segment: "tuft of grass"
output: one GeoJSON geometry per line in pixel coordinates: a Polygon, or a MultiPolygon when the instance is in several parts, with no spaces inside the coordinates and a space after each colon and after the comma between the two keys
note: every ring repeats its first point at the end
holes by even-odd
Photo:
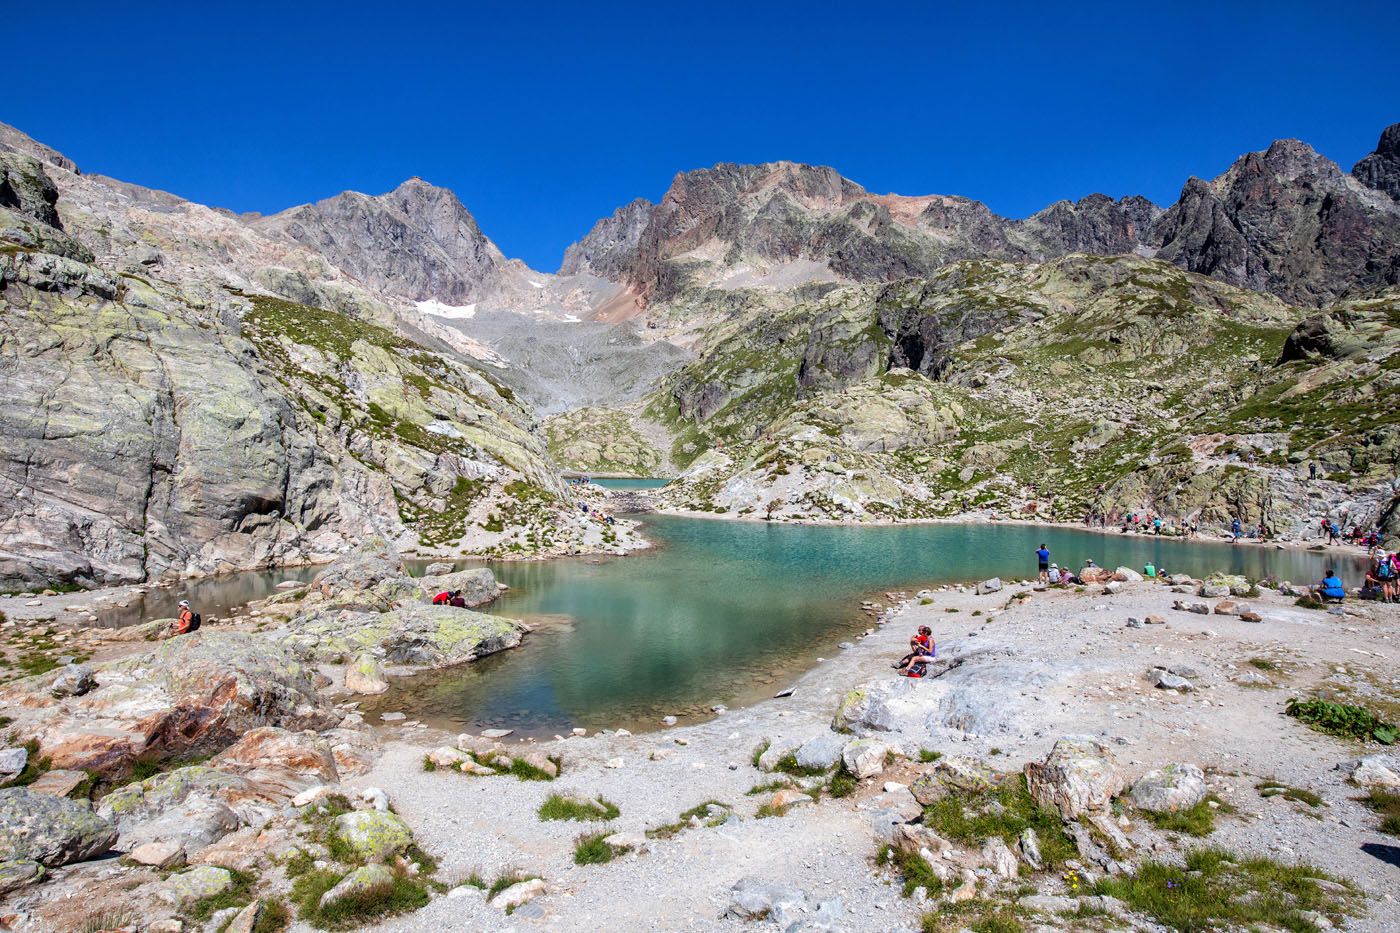
{"type": "Polygon", "coordinates": [[[723,824],[728,818],[730,811],[727,805],[715,800],[709,800],[681,813],[676,821],[645,831],[648,838],[667,839],[690,827],[693,820],[699,820],[703,826],[712,828],[723,824]],[[722,808],[722,812],[711,816],[711,808],[722,808]]]}
{"type": "Polygon", "coordinates": [[[604,830],[585,834],[576,837],[574,851],[574,862],[579,865],[602,864],[630,851],[629,847],[611,845],[605,841],[612,832],[604,830]]]}
{"type": "Polygon", "coordinates": [[[592,801],[585,802],[565,797],[558,794],[551,794],[541,805],[538,810],[538,818],[543,821],[571,820],[576,821],[606,821],[616,819],[620,814],[620,810],[615,804],[602,798],[592,801]]]}
{"type": "Polygon", "coordinates": [[[345,898],[323,908],[319,905],[321,897],[341,880],[341,876],[333,871],[316,869],[303,875],[294,881],[291,897],[298,907],[299,918],[312,926],[324,930],[346,930],[365,925],[372,921],[417,910],[426,905],[431,900],[427,887],[423,882],[396,873],[392,886],[384,891],[357,897],[345,898]]]}
{"type": "Polygon", "coordinates": [[[215,912],[229,908],[242,908],[253,901],[252,890],[253,877],[243,872],[229,869],[232,880],[228,888],[218,894],[199,899],[186,909],[185,914],[189,919],[201,924],[208,920],[215,912]]]}
{"type": "Polygon", "coordinates": [[[1259,670],[1266,672],[1274,672],[1279,670],[1279,665],[1271,660],[1263,658],[1250,658],[1247,663],[1259,670]]]}
{"type": "Polygon", "coordinates": [[[792,752],[782,758],[776,763],[774,770],[780,772],[797,777],[805,777],[823,775],[830,769],[819,767],[800,766],[796,758],[796,753],[792,752]]]}
{"type": "Polygon", "coordinates": [[[939,751],[921,748],[918,753],[918,760],[923,763],[931,763],[937,761],[942,757],[942,753],[939,751]]]}
{"type": "Polygon", "coordinates": [[[1147,818],[1158,828],[1164,831],[1175,832],[1197,837],[1205,837],[1215,830],[1215,816],[1218,811],[1233,812],[1233,809],[1213,795],[1209,795],[1193,807],[1172,813],[1160,813],[1144,811],[1147,818]],[[1217,804],[1212,808],[1211,803],[1217,804]]]}
{"type": "Polygon", "coordinates": [[[970,846],[979,846],[991,837],[1000,837],[1010,845],[1028,828],[1035,830],[1045,865],[1052,869],[1077,856],[1075,845],[1064,833],[1062,821],[1057,811],[1037,805],[1031,797],[1022,774],[1007,775],[987,792],[950,794],[924,809],[923,823],[948,839],[970,846]]]}
{"type": "Polygon", "coordinates": [[[422,770],[426,772],[435,772],[437,769],[437,764],[426,754],[422,760],[422,770]]]}
{"type": "Polygon", "coordinates": [[[1026,928],[1014,907],[993,901],[974,899],[968,901],[944,904],[935,912],[925,915],[921,921],[921,933],[950,933],[954,931],[969,930],[973,933],[1024,933],[1026,928]]]}
{"type": "Polygon", "coordinates": [[[1321,610],[1325,608],[1323,603],[1319,600],[1311,596],[1302,596],[1297,598],[1294,604],[1296,607],[1313,610],[1321,610]]]}
{"type": "Polygon", "coordinates": [[[784,817],[790,807],[777,807],[770,803],[765,803],[758,808],[755,815],[755,819],[761,819],[784,817]]]}
{"type": "Polygon", "coordinates": [[[745,792],[745,796],[755,796],[793,786],[791,780],[786,778],[779,778],[755,785],[745,792]]]}
{"type": "Polygon", "coordinates": [[[516,869],[512,869],[497,877],[489,887],[485,886],[479,875],[475,874],[464,883],[486,889],[486,899],[489,900],[513,885],[538,878],[538,875],[528,874],[516,869]]]}
{"type": "Polygon", "coordinates": [[[858,787],[858,780],[842,765],[833,772],[826,784],[826,789],[829,795],[834,798],[844,798],[853,795],[858,787]]]}
{"type": "Polygon", "coordinates": [[[1400,793],[1372,788],[1366,797],[1360,798],[1362,802],[1381,815],[1380,831],[1395,836],[1400,836],[1400,793]]]}
{"type": "Polygon", "coordinates": [[[1279,796],[1290,801],[1302,803],[1314,808],[1324,806],[1324,801],[1318,794],[1304,789],[1292,787],[1270,779],[1255,785],[1255,789],[1265,798],[1279,796]]]}
{"type": "Polygon", "coordinates": [[[0,788],[18,787],[30,785],[43,774],[50,770],[52,765],[50,757],[39,755],[40,747],[37,740],[32,739],[22,744],[27,753],[26,765],[23,770],[8,782],[0,783],[0,788]]]}
{"type": "Polygon", "coordinates": [[[751,755],[751,764],[757,770],[760,766],[760,760],[771,745],[770,741],[765,740],[755,747],[751,755]]]}
{"type": "Polygon", "coordinates": [[[944,886],[927,861],[920,855],[902,850],[886,844],[877,852],[876,864],[892,866],[904,879],[902,891],[904,897],[911,897],[917,888],[923,887],[930,898],[935,898],[942,893],[944,886]]]}
{"type": "Polygon", "coordinates": [[[100,933],[135,926],[139,919],[135,913],[125,910],[103,909],[94,913],[86,915],[77,928],[75,933],[100,933]]]}
{"type": "MultiPolygon", "coordinates": [[[[517,757],[511,759],[511,765],[505,772],[523,781],[552,781],[556,779],[556,775],[551,775],[546,771],[522,759],[517,757]]],[[[560,774],[562,774],[562,760],[556,757],[548,758],[553,763],[560,774]]]]}
{"type": "Polygon", "coordinates": [[[264,902],[261,912],[253,928],[253,933],[280,933],[288,928],[291,923],[291,914],[285,902],[280,899],[272,899],[264,902]]]}
{"type": "Polygon", "coordinates": [[[1189,933],[1221,928],[1253,928],[1265,925],[1302,933],[1314,933],[1319,927],[1308,917],[1310,911],[1321,915],[1339,927],[1347,917],[1358,915],[1362,899],[1354,887],[1308,864],[1286,865],[1265,857],[1245,858],[1218,848],[1199,848],[1187,852],[1183,866],[1149,860],[1140,864],[1132,876],[1110,876],[1096,883],[1093,893],[1118,897],[1136,912],[1145,914],[1172,930],[1189,933]],[[1325,887],[1318,882],[1331,882],[1325,887]]]}

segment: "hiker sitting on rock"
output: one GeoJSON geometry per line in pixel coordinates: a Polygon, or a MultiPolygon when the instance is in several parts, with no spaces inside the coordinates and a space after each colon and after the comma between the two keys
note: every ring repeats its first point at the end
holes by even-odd
{"type": "Polygon", "coordinates": [[[201,622],[201,615],[192,611],[190,604],[187,600],[180,600],[177,617],[171,628],[171,636],[189,634],[199,629],[201,622]]]}
{"type": "Polygon", "coordinates": [[[916,635],[911,638],[909,643],[911,651],[898,662],[891,666],[900,671],[902,676],[919,677],[924,676],[927,661],[936,657],[936,644],[932,638],[931,629],[927,626],[920,626],[916,635]]]}
{"type": "Polygon", "coordinates": [[[1320,601],[1341,603],[1346,595],[1344,585],[1336,573],[1334,568],[1328,568],[1325,577],[1315,585],[1312,591],[1313,596],[1320,601]]]}

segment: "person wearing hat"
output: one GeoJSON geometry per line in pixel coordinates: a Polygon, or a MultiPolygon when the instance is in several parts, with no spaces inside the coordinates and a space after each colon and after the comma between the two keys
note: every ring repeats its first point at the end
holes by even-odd
{"type": "Polygon", "coordinates": [[[193,630],[195,616],[188,600],[181,600],[175,624],[172,630],[172,635],[181,635],[186,634],[193,630]]]}
{"type": "Polygon", "coordinates": [[[1051,563],[1048,573],[1048,585],[1059,585],[1062,581],[1061,573],[1057,563],[1051,563]]]}

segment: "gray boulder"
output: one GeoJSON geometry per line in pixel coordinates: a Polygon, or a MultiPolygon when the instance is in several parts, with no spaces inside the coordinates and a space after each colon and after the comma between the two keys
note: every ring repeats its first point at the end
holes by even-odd
{"type": "Polygon", "coordinates": [[[28,753],[26,748],[17,746],[0,749],[0,782],[8,781],[22,773],[28,761],[28,753]]]}
{"type": "Polygon", "coordinates": [[[841,760],[842,751],[848,739],[844,736],[829,731],[820,734],[804,742],[795,753],[797,764],[804,768],[830,768],[841,760]]]}
{"type": "Polygon", "coordinates": [[[808,904],[807,895],[800,889],[785,885],[766,882],[754,877],[745,877],[735,884],[726,913],[727,917],[743,920],[772,920],[782,929],[805,918],[808,904]]]}
{"type": "Polygon", "coordinates": [[[45,872],[43,866],[38,862],[30,860],[13,860],[0,862],[0,898],[13,891],[25,886],[36,883],[44,878],[45,872]]]}
{"type": "Polygon", "coordinates": [[[50,687],[50,693],[55,698],[83,696],[91,691],[98,685],[91,666],[73,663],[64,667],[54,679],[50,687]]]}
{"type": "Polygon", "coordinates": [[[976,591],[978,595],[1000,592],[1003,588],[1003,581],[998,577],[994,577],[977,584],[976,591]]]}
{"type": "Polygon", "coordinates": [[[1157,813],[1173,813],[1192,808],[1206,798],[1207,788],[1203,772],[1194,765],[1173,763],[1147,773],[1133,785],[1131,793],[1134,801],[1139,808],[1157,813]]]}
{"type": "Polygon", "coordinates": [[[412,832],[406,823],[394,813],[376,810],[364,810],[344,814],[337,818],[335,824],[335,833],[350,846],[357,856],[367,861],[380,862],[391,860],[405,851],[413,842],[412,832]]]}
{"type": "Polygon", "coordinates": [[[31,792],[26,787],[0,789],[0,862],[35,861],[49,868],[92,858],[109,850],[117,839],[117,830],[111,823],[94,813],[90,807],[75,801],[31,792]]]}
{"type": "Polygon", "coordinates": [[[169,876],[156,892],[158,899],[174,906],[179,907],[223,893],[233,884],[233,878],[231,872],[224,868],[213,866],[201,866],[169,876]]]}
{"type": "Polygon", "coordinates": [[[438,575],[424,576],[419,582],[427,599],[441,591],[460,591],[468,607],[476,607],[487,604],[498,598],[500,591],[499,585],[490,569],[482,567],[438,575]]]}
{"type": "Polygon", "coordinates": [[[388,890],[394,883],[394,873],[383,864],[372,864],[357,868],[347,874],[333,887],[322,895],[319,905],[323,908],[348,898],[361,898],[388,890]]]}

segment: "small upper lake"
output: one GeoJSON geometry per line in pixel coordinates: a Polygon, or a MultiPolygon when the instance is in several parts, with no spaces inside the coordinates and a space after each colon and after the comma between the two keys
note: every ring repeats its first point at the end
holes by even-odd
{"type": "MultiPolygon", "coordinates": [[[[630,557],[493,563],[493,571],[513,589],[487,611],[528,620],[539,627],[522,647],[460,668],[404,680],[365,708],[399,710],[439,726],[468,728],[509,727],[523,734],[552,734],[579,725],[590,729],[652,727],[663,715],[701,715],[713,704],[737,706],[771,695],[872,622],[858,611],[864,595],[998,576],[1021,579],[1035,574],[1035,548],[1045,541],[1055,562],[1078,568],[1088,557],[1105,567],[1154,565],[1199,576],[1218,571],[1304,582],[1316,580],[1334,555],[1262,546],[1179,540],[1011,524],[918,524],[870,527],[770,524],[648,514],[643,531],[659,547],[630,557]]],[[[935,637],[966,634],[968,619],[950,615],[935,637]]],[[[1359,582],[1360,562],[1353,556],[1337,561],[1349,582],[1359,582]]]]}

